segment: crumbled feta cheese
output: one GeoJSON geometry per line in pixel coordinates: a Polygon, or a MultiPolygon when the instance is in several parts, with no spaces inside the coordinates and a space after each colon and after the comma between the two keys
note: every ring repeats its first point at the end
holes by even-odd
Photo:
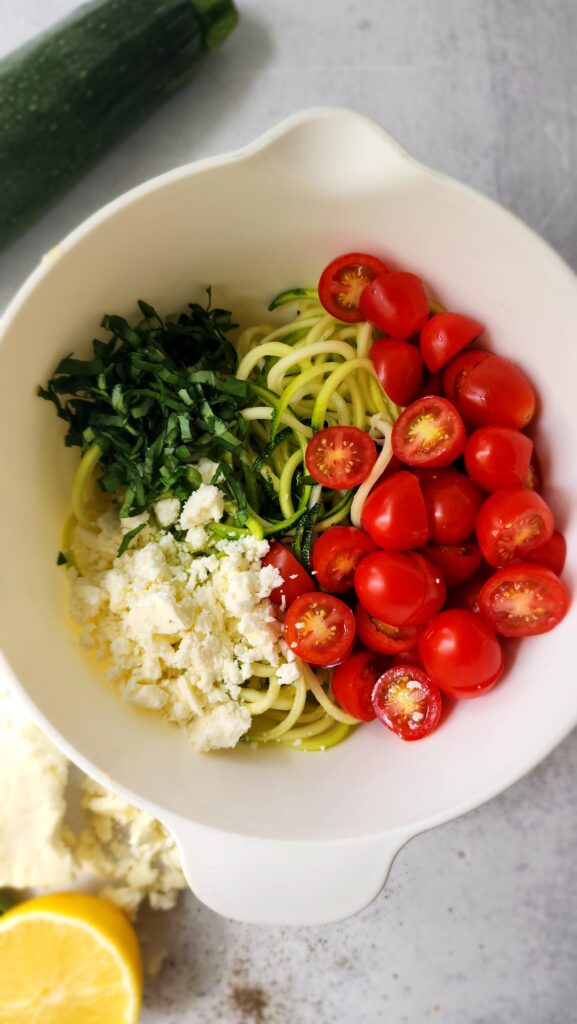
{"type": "Polygon", "coordinates": [[[193,551],[203,550],[206,546],[208,541],[208,532],[201,526],[198,526],[189,528],[186,535],[186,540],[188,544],[193,551]]]}
{"type": "Polygon", "coordinates": [[[201,458],[195,467],[200,474],[204,484],[210,484],[218,468],[218,464],[207,458],[201,458]]]}
{"type": "Polygon", "coordinates": [[[156,502],[153,507],[154,513],[158,522],[162,527],[167,528],[175,524],[179,518],[181,505],[179,499],[167,497],[156,502]]]}
{"type": "Polygon", "coordinates": [[[123,535],[141,526],[147,525],[149,522],[149,513],[146,511],[140,514],[128,517],[124,517],[120,519],[120,524],[123,535]]]}
{"type": "Polygon", "coordinates": [[[187,500],[182,509],[179,522],[182,529],[187,530],[198,526],[202,526],[212,521],[220,521],[224,511],[224,497],[219,488],[210,484],[202,484],[187,500]]]}

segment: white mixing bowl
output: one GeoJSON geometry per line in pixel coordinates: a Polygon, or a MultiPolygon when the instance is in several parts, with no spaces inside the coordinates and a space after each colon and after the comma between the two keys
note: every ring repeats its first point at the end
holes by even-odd
{"type": "Polygon", "coordinates": [[[61,525],[69,504],[69,483],[79,452],[66,450],[52,409],[35,397],[35,385],[45,381],[63,354],[85,352],[104,311],[136,316],[135,300],[141,296],[167,314],[201,295],[201,286],[212,284],[216,298],[245,323],[262,322],[268,299],[287,286],[314,283],[330,257],[351,249],[372,251],[422,275],[432,291],[451,307],[482,319],[497,350],[521,363],[538,387],[542,403],[537,432],[548,497],[567,537],[570,555],[566,578],[573,586],[577,545],[577,336],[577,283],[567,266],[533,233],[490,200],[415,163],[379,126],[348,110],[316,109],[296,115],[244,150],[176,170],[135,189],[89,219],[46,258],[23,287],[2,321],[0,353],[0,634],[6,674],[24,695],[34,716],[67,755],[93,777],[160,818],[178,839],[189,884],[203,902],[228,917],[255,922],[310,924],[340,919],[366,906],[382,887],[393,858],[408,838],[475,807],[509,785],[546,755],[577,722],[576,642],[577,602],[555,632],[521,643],[501,685],[484,698],[459,704],[438,732],[422,743],[404,745],[377,723],[360,728],[346,742],[324,754],[303,754],[282,748],[195,755],[177,728],[123,704],[100,680],[73,639],[64,610],[65,572],[54,565],[61,525]]]}

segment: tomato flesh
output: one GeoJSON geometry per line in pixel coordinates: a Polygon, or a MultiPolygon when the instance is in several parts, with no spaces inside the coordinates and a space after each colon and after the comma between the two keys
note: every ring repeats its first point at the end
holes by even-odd
{"type": "Polygon", "coordinates": [[[283,583],[275,588],[269,595],[272,602],[284,608],[288,608],[299,595],[313,591],[315,586],[312,578],[288,548],[277,541],[272,541],[268,552],[262,561],[263,567],[271,565],[277,568],[283,578],[283,583]]]}
{"type": "Polygon", "coordinates": [[[467,440],[464,453],[465,464],[470,477],[484,489],[492,492],[522,485],[529,471],[533,452],[533,443],[527,436],[512,428],[496,426],[485,426],[474,431],[467,440]]]}
{"type": "Polygon", "coordinates": [[[372,702],[372,694],[377,680],[387,668],[387,660],[373,651],[357,651],[334,669],[332,675],[331,684],[334,697],[340,706],[348,713],[362,721],[372,721],[376,715],[372,702]]]}
{"type": "Polygon", "coordinates": [[[407,554],[394,551],[378,551],[364,558],[357,567],[355,574],[355,589],[362,606],[375,618],[396,626],[422,626],[442,607],[446,594],[446,588],[439,570],[421,556],[413,552],[407,554]]]}
{"type": "Polygon", "coordinates": [[[471,371],[490,356],[490,352],[479,349],[470,349],[456,356],[446,367],[443,373],[443,381],[444,391],[448,399],[457,405],[461,387],[471,371]]]}
{"type": "Polygon", "coordinates": [[[480,604],[481,612],[497,632],[506,637],[519,637],[539,635],[552,630],[566,615],[569,605],[569,596],[565,587],[555,574],[543,566],[530,563],[524,563],[500,569],[485,582],[480,593],[480,604]]]}
{"type": "Polygon", "coordinates": [[[361,322],[365,317],[359,307],[360,297],[367,285],[379,275],[386,274],[388,269],[384,263],[372,255],[355,252],[339,256],[329,263],[321,275],[318,287],[320,301],[329,314],[342,321],[349,322],[361,322]]]}
{"type": "Polygon", "coordinates": [[[312,564],[318,585],[334,593],[342,593],[352,589],[354,582],[354,573],[357,565],[362,558],[376,549],[376,545],[366,533],[351,526],[333,526],[321,534],[315,542],[312,551],[312,564]]]}
{"type": "Polygon", "coordinates": [[[420,347],[425,364],[431,373],[438,371],[463,349],[473,342],[482,333],[483,325],[479,322],[469,317],[451,312],[445,311],[435,315],[426,323],[421,332],[420,339],[420,347]]]}
{"type": "Polygon", "coordinates": [[[305,456],[306,467],[309,473],[317,482],[330,489],[340,490],[352,488],[363,482],[372,470],[377,458],[375,443],[366,432],[356,427],[346,427],[332,426],[317,432],[308,443],[305,456]]]}
{"type": "Polygon", "coordinates": [[[422,633],[419,643],[419,651],[427,672],[441,690],[451,696],[461,699],[476,697],[492,688],[502,675],[504,665],[503,654],[498,640],[490,626],[480,616],[461,609],[452,609],[444,611],[431,621],[422,633]]]}
{"type": "Polygon", "coordinates": [[[328,666],[337,664],[345,659],[353,647],[355,636],[355,620],[353,614],[346,604],[338,598],[328,594],[315,592],[299,596],[291,605],[286,614],[284,626],[284,637],[287,644],[294,654],[309,664],[328,666]]]}
{"type": "Polygon", "coordinates": [[[425,502],[417,478],[409,472],[403,471],[394,474],[376,486],[371,492],[364,505],[361,518],[362,525],[375,543],[382,548],[401,551],[421,546],[427,542],[429,535],[429,529],[425,502]]]}
{"type": "Polygon", "coordinates": [[[394,424],[392,435],[393,452],[404,463],[415,466],[443,467],[449,464],[462,453],[465,443],[465,432],[463,422],[455,407],[447,400],[438,396],[427,396],[417,400],[404,410],[394,424]]]}
{"type": "Polygon", "coordinates": [[[423,373],[423,361],[419,351],[415,346],[402,339],[394,338],[382,338],[373,343],[370,354],[378,378],[382,388],[392,401],[401,406],[406,406],[415,398],[421,382],[423,373]]]}
{"type": "Polygon", "coordinates": [[[488,358],[477,364],[468,374],[461,384],[458,398],[458,408],[465,422],[470,426],[497,425],[520,429],[525,427],[533,417],[536,406],[536,397],[532,385],[521,369],[502,357],[491,354],[488,358]]]}
{"type": "Polygon", "coordinates": [[[425,470],[418,474],[427,512],[431,540],[439,544],[457,544],[467,539],[474,531],[478,514],[483,502],[483,494],[479,487],[464,474],[451,467],[430,471],[425,470]]]}
{"type": "Polygon", "coordinates": [[[406,741],[414,741],[423,738],[433,732],[439,721],[442,709],[442,699],[439,689],[422,669],[416,665],[406,664],[390,668],[379,678],[373,690],[372,701],[377,717],[387,728],[406,741]]]}
{"type": "Polygon", "coordinates": [[[550,539],[554,529],[553,514],[541,496],[527,488],[519,487],[508,490],[496,492],[488,497],[478,515],[476,527],[478,540],[485,559],[491,566],[500,567],[515,560],[523,560],[533,551],[550,539]]]}
{"type": "Polygon", "coordinates": [[[458,544],[430,544],[423,548],[422,554],[441,570],[447,587],[459,585],[464,582],[476,572],[482,560],[482,553],[475,540],[458,544]]]}
{"type": "Polygon", "coordinates": [[[360,642],[373,651],[383,654],[393,655],[415,650],[423,626],[395,626],[384,622],[370,615],[359,602],[355,613],[357,632],[360,642]]]}
{"type": "Polygon", "coordinates": [[[361,312],[366,320],[385,334],[402,339],[407,338],[419,332],[429,318],[429,306],[421,280],[415,274],[403,272],[392,272],[378,275],[362,292],[359,303],[361,312]]]}

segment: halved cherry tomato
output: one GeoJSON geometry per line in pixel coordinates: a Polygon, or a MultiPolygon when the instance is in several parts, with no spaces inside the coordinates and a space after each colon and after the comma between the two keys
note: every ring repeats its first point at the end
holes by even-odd
{"type": "Polygon", "coordinates": [[[358,564],[355,574],[355,589],[361,603],[371,616],[396,626],[415,626],[424,624],[442,607],[446,594],[446,588],[439,570],[421,556],[413,552],[379,551],[367,556],[358,564]]]}
{"type": "Polygon", "coordinates": [[[390,667],[404,666],[411,665],[420,668],[424,670],[424,666],[417,650],[414,650],[405,652],[395,656],[390,667]]]}
{"type": "Polygon", "coordinates": [[[371,698],[377,680],[386,670],[388,666],[388,660],[372,651],[357,651],[335,668],[332,674],[331,685],[334,696],[339,705],[349,714],[363,721],[372,721],[376,715],[371,698]]]}
{"type": "Polygon", "coordinates": [[[496,492],[488,497],[481,509],[477,520],[476,531],[480,546],[486,561],[493,566],[500,567],[515,560],[525,560],[528,554],[550,539],[554,529],[553,514],[541,496],[527,488],[520,487],[496,492]]]}
{"type": "Polygon", "coordinates": [[[312,548],[312,564],[318,584],[325,589],[335,593],[345,592],[353,588],[354,572],[359,561],[368,554],[376,550],[376,545],[366,533],[351,526],[337,526],[330,528],[319,535],[312,548]]]}
{"type": "Polygon", "coordinates": [[[537,563],[544,566],[557,575],[560,575],[564,567],[566,558],[567,545],[564,537],[559,531],[555,530],[550,538],[545,543],[534,549],[525,557],[527,561],[537,563]]]}
{"type": "Polygon", "coordinates": [[[421,739],[433,732],[439,721],[442,709],[442,699],[439,689],[422,669],[415,665],[402,665],[388,669],[378,680],[374,688],[372,699],[374,709],[379,720],[389,729],[406,742],[421,739]]]}
{"type": "Polygon", "coordinates": [[[504,664],[503,654],[498,640],[490,626],[479,616],[463,609],[452,609],[441,612],[423,631],[419,643],[419,651],[428,674],[444,692],[456,698],[472,698],[488,691],[502,675],[504,664]]]}
{"type": "Polygon", "coordinates": [[[354,252],[342,255],[331,261],[321,275],[318,287],[320,301],[326,310],[337,319],[346,322],[360,322],[365,318],[359,307],[359,299],[365,287],[378,275],[386,274],[388,269],[384,263],[372,255],[354,252]]]}
{"type": "Polygon", "coordinates": [[[370,354],[376,373],[382,388],[392,401],[401,406],[405,406],[412,402],[416,395],[423,375],[423,361],[418,349],[404,340],[395,338],[381,338],[373,343],[370,354]]]}
{"type": "Polygon", "coordinates": [[[485,426],[474,431],[467,440],[464,455],[467,471],[473,480],[486,490],[493,491],[519,486],[523,484],[529,470],[533,451],[533,443],[527,436],[512,428],[499,426],[485,426]]]}
{"type": "Polygon", "coordinates": [[[435,315],[426,323],[421,332],[420,339],[421,353],[425,363],[430,372],[435,372],[443,367],[463,349],[473,342],[482,333],[483,325],[474,319],[460,314],[445,311],[435,315]]]}
{"type": "Polygon", "coordinates": [[[473,541],[463,542],[459,544],[429,544],[422,550],[422,554],[441,570],[447,587],[459,585],[469,578],[478,568],[482,560],[482,553],[477,543],[473,541]]]}
{"type": "Polygon", "coordinates": [[[291,605],[286,614],[284,625],[284,637],[287,644],[294,654],[309,664],[331,666],[343,661],[351,652],[355,637],[355,620],[352,612],[344,602],[329,594],[315,592],[299,596],[291,605]]]}
{"type": "Polygon", "coordinates": [[[477,364],[467,375],[460,385],[458,401],[458,408],[465,422],[471,426],[498,425],[521,429],[527,425],[535,412],[536,398],[532,385],[521,369],[509,361],[499,356],[491,354],[488,358],[477,364]]]}
{"type": "Polygon", "coordinates": [[[427,513],[431,541],[441,544],[457,544],[467,539],[473,533],[478,514],[483,502],[483,494],[480,488],[464,474],[451,467],[436,470],[419,472],[419,479],[427,513]]]}
{"type": "Polygon", "coordinates": [[[411,472],[403,471],[397,473],[380,483],[372,490],[363,507],[361,519],[362,525],[375,543],[382,548],[401,551],[421,546],[427,542],[429,535],[426,507],[418,480],[411,472]]]}
{"type": "Polygon", "coordinates": [[[263,566],[271,565],[278,569],[284,581],[270,593],[270,601],[287,609],[296,598],[302,594],[312,592],[315,587],[314,581],[289,549],[284,545],[276,541],[272,541],[268,552],[262,561],[263,566]]]}
{"type": "Polygon", "coordinates": [[[352,488],[364,481],[371,471],[376,461],[377,456],[375,443],[366,432],[356,427],[331,426],[317,432],[308,443],[305,456],[306,467],[309,473],[317,482],[330,489],[340,490],[352,488]]]}
{"type": "Polygon", "coordinates": [[[419,399],[407,407],[395,422],[392,433],[392,444],[394,453],[401,461],[410,465],[435,467],[446,466],[462,453],[465,443],[465,432],[463,422],[455,407],[448,400],[435,396],[428,396],[419,399]]]}
{"type": "Polygon", "coordinates": [[[539,459],[535,451],[533,451],[531,462],[525,475],[522,482],[523,486],[529,489],[534,490],[540,493],[542,490],[542,473],[539,459]]]}
{"type": "Polygon", "coordinates": [[[368,648],[376,652],[390,655],[413,651],[417,644],[423,626],[394,626],[384,622],[370,615],[359,602],[355,614],[358,639],[368,648]]]}
{"type": "Polygon", "coordinates": [[[480,606],[483,614],[497,632],[506,637],[521,637],[538,635],[550,631],[564,618],[569,606],[569,598],[566,588],[553,572],[541,565],[524,563],[500,569],[485,582],[480,594],[480,606]]]}
{"type": "Polygon", "coordinates": [[[455,404],[457,404],[461,386],[473,368],[481,363],[490,356],[490,352],[479,349],[472,349],[464,352],[454,358],[446,367],[443,374],[443,381],[444,391],[447,397],[455,404]]]}
{"type": "Polygon", "coordinates": [[[359,303],[362,316],[375,327],[390,336],[405,339],[415,334],[422,328],[429,318],[429,306],[421,280],[415,274],[403,272],[391,272],[378,275],[362,292],[359,303]]]}

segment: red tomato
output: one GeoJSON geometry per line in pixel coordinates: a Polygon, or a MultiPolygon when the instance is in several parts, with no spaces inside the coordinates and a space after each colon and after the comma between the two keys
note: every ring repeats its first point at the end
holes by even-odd
{"type": "Polygon", "coordinates": [[[427,542],[429,535],[426,506],[417,478],[409,472],[403,471],[396,473],[376,486],[371,492],[364,505],[361,518],[362,525],[375,543],[382,548],[401,551],[421,546],[427,542]]]}
{"type": "Polygon", "coordinates": [[[305,456],[306,467],[309,473],[317,482],[330,489],[340,490],[352,488],[364,481],[371,471],[376,461],[377,456],[375,443],[368,434],[356,427],[331,426],[317,432],[308,443],[305,456]]]}
{"type": "Polygon", "coordinates": [[[467,440],[464,454],[466,469],[472,479],[487,491],[494,491],[519,486],[523,484],[529,470],[533,451],[533,442],[525,435],[514,429],[500,426],[485,426],[474,431],[467,440]]]}
{"type": "Polygon", "coordinates": [[[445,311],[435,315],[426,323],[421,332],[420,339],[421,352],[425,363],[430,372],[438,371],[463,349],[469,345],[479,336],[483,329],[483,325],[474,319],[455,313],[445,311]]]}
{"type": "Polygon", "coordinates": [[[423,627],[419,626],[394,626],[371,616],[359,602],[355,613],[357,632],[358,637],[362,644],[375,652],[392,655],[414,650],[423,627]]]}
{"type": "Polygon", "coordinates": [[[387,273],[387,266],[374,256],[362,253],[349,253],[338,257],[329,263],[320,277],[318,288],[320,301],[326,310],[337,319],[346,322],[359,322],[365,319],[359,308],[359,299],[364,288],[378,275],[387,273]]]}
{"type": "Polygon", "coordinates": [[[333,670],[331,684],[334,697],[340,706],[349,714],[363,721],[372,721],[375,717],[375,711],[373,707],[371,698],[374,687],[377,680],[387,668],[388,663],[386,659],[372,651],[358,651],[353,654],[333,670]]]}
{"type": "Polygon", "coordinates": [[[569,598],[566,588],[553,572],[541,565],[524,563],[500,569],[486,581],[480,593],[480,606],[483,614],[497,632],[507,637],[521,637],[538,635],[550,631],[564,618],[569,606],[569,598]]]}
{"type": "Polygon", "coordinates": [[[418,398],[434,395],[440,396],[444,396],[443,377],[442,373],[440,371],[429,375],[427,373],[415,397],[418,398]]]}
{"type": "Polygon", "coordinates": [[[331,666],[343,661],[349,654],[353,647],[355,636],[355,621],[352,612],[344,602],[331,595],[314,592],[299,596],[291,605],[286,614],[284,626],[284,637],[287,644],[294,654],[309,664],[331,666]]]}
{"type": "Polygon", "coordinates": [[[413,741],[423,738],[433,732],[439,721],[442,709],[442,699],[439,689],[419,666],[412,665],[403,665],[389,668],[377,681],[372,696],[373,706],[379,720],[389,729],[405,741],[413,741]]]}
{"type": "Polygon", "coordinates": [[[526,561],[537,563],[544,566],[557,575],[561,574],[565,564],[567,548],[565,538],[559,531],[555,530],[550,538],[545,543],[534,549],[526,557],[526,561]]]}
{"type": "Polygon", "coordinates": [[[451,587],[461,584],[471,576],[478,568],[482,560],[482,554],[475,540],[458,544],[429,544],[423,549],[422,554],[441,570],[447,587],[451,587]]]}
{"type": "Polygon", "coordinates": [[[296,598],[302,594],[311,592],[315,587],[314,581],[289,549],[284,545],[276,541],[272,541],[268,552],[262,562],[263,566],[272,565],[277,568],[283,578],[284,582],[273,590],[269,596],[272,602],[285,608],[289,607],[296,598]]]}
{"type": "Polygon", "coordinates": [[[410,465],[434,467],[446,466],[462,453],[465,443],[465,432],[462,420],[455,407],[445,399],[435,396],[427,396],[419,399],[406,408],[395,422],[392,433],[392,444],[394,453],[401,461],[410,465]]]}
{"type": "Polygon", "coordinates": [[[370,615],[395,626],[414,626],[423,625],[442,607],[446,594],[445,584],[438,570],[423,557],[413,552],[406,554],[393,551],[379,551],[367,556],[358,564],[355,574],[355,589],[360,602],[370,615]]]}
{"type": "Polygon", "coordinates": [[[465,609],[476,614],[481,614],[480,603],[480,592],[488,576],[486,570],[482,569],[461,585],[457,586],[450,591],[447,603],[449,607],[465,609]]]}
{"type": "Polygon", "coordinates": [[[464,474],[451,467],[443,469],[420,473],[419,478],[427,512],[431,540],[440,544],[457,544],[467,539],[474,532],[476,520],[483,501],[483,494],[479,487],[464,474]]]}
{"type": "Polygon", "coordinates": [[[403,666],[410,665],[424,669],[424,666],[417,650],[407,651],[394,657],[391,667],[403,666]]]}
{"type": "Polygon", "coordinates": [[[491,354],[488,358],[479,363],[472,369],[461,383],[459,391],[458,408],[466,423],[471,426],[498,425],[516,428],[525,428],[535,412],[536,402],[535,393],[531,384],[522,370],[509,361],[499,356],[491,354]]]}
{"type": "Polygon", "coordinates": [[[382,388],[392,401],[401,406],[407,406],[415,397],[423,376],[423,361],[417,348],[404,340],[393,338],[382,338],[373,343],[370,354],[377,375],[382,388]]]}
{"type": "Polygon", "coordinates": [[[502,650],[494,632],[480,616],[461,609],[451,609],[440,613],[423,631],[419,644],[419,652],[429,675],[445,693],[456,698],[471,698],[487,691],[496,683],[502,674],[504,665],[502,650]]]}
{"type": "Polygon", "coordinates": [[[453,403],[457,404],[461,386],[473,368],[481,363],[489,357],[490,353],[484,350],[476,349],[472,349],[460,354],[449,363],[445,369],[443,375],[443,381],[444,391],[446,395],[453,403]]]}
{"type": "Polygon", "coordinates": [[[417,333],[424,325],[429,317],[429,306],[420,278],[411,273],[401,272],[391,272],[378,275],[361,293],[359,305],[362,314],[372,325],[386,334],[398,338],[407,338],[417,333]]]}
{"type": "Polygon", "coordinates": [[[533,451],[532,459],[524,478],[522,482],[524,487],[533,490],[535,490],[540,493],[542,489],[542,474],[539,459],[535,451],[533,451]]]}
{"type": "Polygon", "coordinates": [[[500,567],[515,560],[525,560],[529,553],[550,539],[554,529],[553,514],[541,496],[527,488],[520,487],[512,489],[499,491],[489,496],[483,505],[478,516],[476,528],[478,540],[485,559],[491,566],[500,567]]]}
{"type": "Polygon", "coordinates": [[[366,533],[351,526],[334,526],[319,535],[312,548],[312,565],[316,575],[317,582],[321,587],[334,593],[346,592],[353,587],[355,568],[361,559],[376,549],[376,546],[366,533]]]}

